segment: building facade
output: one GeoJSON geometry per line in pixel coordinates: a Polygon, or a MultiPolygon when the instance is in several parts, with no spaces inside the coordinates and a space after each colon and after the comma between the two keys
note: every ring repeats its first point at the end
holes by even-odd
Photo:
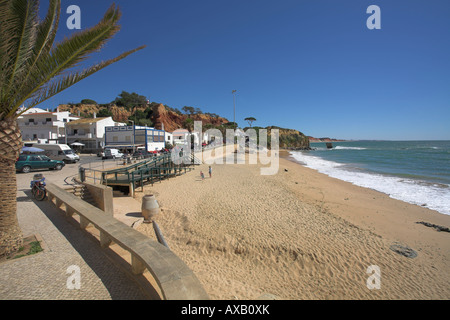
{"type": "Polygon", "coordinates": [[[173,146],[179,145],[183,145],[188,143],[188,140],[190,136],[189,131],[185,129],[178,129],[172,132],[173,142],[173,146]]]}
{"type": "Polygon", "coordinates": [[[173,146],[174,142],[173,141],[173,134],[168,132],[165,132],[165,142],[168,143],[173,146]]]}
{"type": "Polygon", "coordinates": [[[173,139],[173,143],[172,143],[174,146],[188,144],[188,142],[195,144],[198,144],[209,143],[210,138],[208,132],[204,132],[202,133],[198,132],[194,132],[190,133],[187,129],[178,129],[174,131],[173,131],[172,135],[173,139]],[[201,134],[201,139],[199,138],[200,136],[201,134]]]}
{"type": "Polygon", "coordinates": [[[105,148],[114,148],[131,153],[136,150],[141,149],[151,151],[161,150],[165,148],[166,134],[164,130],[159,130],[154,128],[142,126],[124,126],[118,127],[110,126],[105,128],[105,148]]]}
{"type": "Polygon", "coordinates": [[[83,144],[80,151],[84,152],[97,153],[103,150],[105,146],[106,132],[106,127],[118,127],[125,126],[125,124],[116,122],[110,117],[97,118],[94,114],[94,118],[86,118],[72,121],[66,125],[67,137],[65,143],[71,145],[74,143],[78,143],[83,144]]]}
{"type": "Polygon", "coordinates": [[[37,108],[31,108],[18,117],[17,122],[22,134],[22,139],[24,142],[49,143],[57,143],[66,137],[66,125],[71,122],[80,119],[71,115],[68,111],[60,112],[50,112],[50,111],[37,108]]]}

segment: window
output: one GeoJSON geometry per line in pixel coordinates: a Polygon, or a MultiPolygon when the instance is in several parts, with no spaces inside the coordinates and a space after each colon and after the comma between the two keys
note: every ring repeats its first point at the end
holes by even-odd
{"type": "Polygon", "coordinates": [[[118,142],[118,137],[117,136],[113,136],[113,142],[118,142]]]}
{"type": "Polygon", "coordinates": [[[26,161],[27,160],[27,156],[25,155],[20,155],[18,159],[18,161],[26,161]]]}
{"type": "Polygon", "coordinates": [[[131,141],[131,137],[130,136],[126,136],[125,138],[126,142],[130,142],[131,141]]]}
{"type": "Polygon", "coordinates": [[[29,119],[28,122],[30,123],[34,122],[34,119],[29,119]]]}
{"type": "Polygon", "coordinates": [[[30,159],[30,161],[41,161],[41,160],[40,156],[31,156],[30,159]]]}
{"type": "Polygon", "coordinates": [[[50,118],[46,118],[45,122],[46,121],[47,122],[51,122],[53,120],[50,118]]]}

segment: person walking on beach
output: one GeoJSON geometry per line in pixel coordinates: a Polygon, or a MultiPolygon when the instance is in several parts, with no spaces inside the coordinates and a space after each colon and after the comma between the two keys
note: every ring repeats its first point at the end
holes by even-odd
{"type": "Polygon", "coordinates": [[[201,176],[203,182],[204,179],[204,174],[201,170],[200,173],[201,176]]]}
{"type": "Polygon", "coordinates": [[[209,167],[209,171],[208,169],[209,173],[209,176],[211,179],[212,175],[212,169],[210,165],[209,167]]]}

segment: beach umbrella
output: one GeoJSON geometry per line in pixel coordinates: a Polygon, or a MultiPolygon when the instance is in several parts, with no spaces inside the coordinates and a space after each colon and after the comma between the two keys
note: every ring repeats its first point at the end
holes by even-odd
{"type": "Polygon", "coordinates": [[[21,153],[24,152],[43,152],[44,150],[39,148],[33,147],[26,147],[26,146],[22,148],[21,153]]]}

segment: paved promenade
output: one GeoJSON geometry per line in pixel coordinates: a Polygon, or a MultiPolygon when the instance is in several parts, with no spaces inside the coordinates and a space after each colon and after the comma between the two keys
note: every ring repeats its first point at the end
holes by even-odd
{"type": "MultiPolygon", "coordinates": [[[[18,186],[17,198],[19,223],[24,236],[39,235],[43,241],[44,252],[5,262],[0,264],[0,300],[33,299],[58,300],[114,300],[147,299],[134,281],[124,272],[113,263],[98,245],[86,233],[68,221],[54,205],[47,201],[38,202],[31,198],[29,184],[35,172],[27,174],[17,174],[18,186]],[[72,274],[67,271],[69,267],[74,265],[80,268],[80,289],[69,289],[66,282],[72,274]]],[[[47,180],[62,186],[65,177],[76,172],[78,165],[68,165],[59,172],[53,171],[42,171],[47,180]]]]}

